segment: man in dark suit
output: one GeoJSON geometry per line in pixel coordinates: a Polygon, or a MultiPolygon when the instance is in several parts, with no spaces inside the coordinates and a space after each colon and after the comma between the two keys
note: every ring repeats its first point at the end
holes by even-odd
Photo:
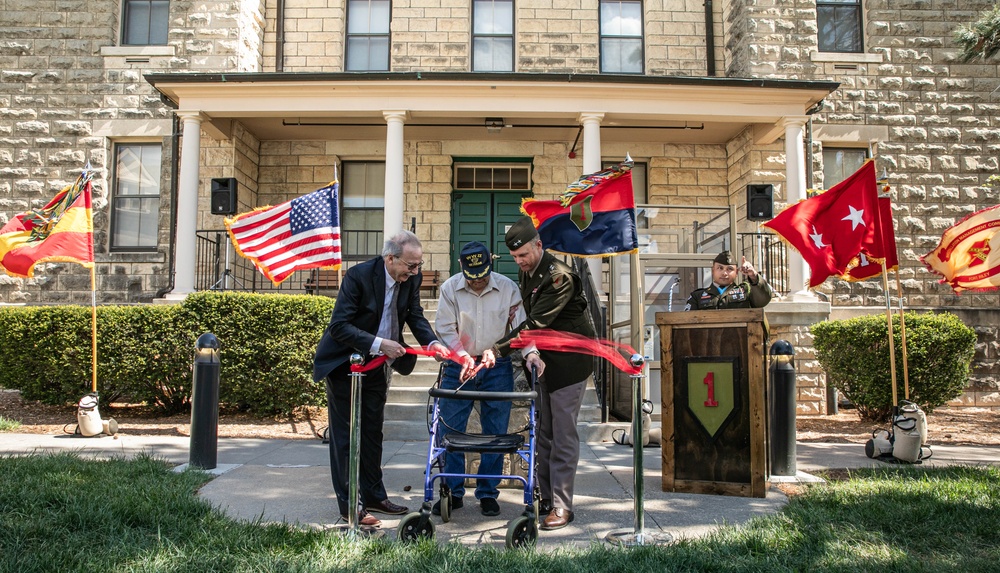
{"type": "MultiPolygon", "coordinates": [[[[419,297],[422,261],[422,244],[412,232],[402,231],[386,241],[382,255],[350,268],[344,276],[330,322],[319,342],[314,361],[313,377],[316,382],[325,378],[330,434],[330,460],[332,480],[342,518],[346,519],[348,508],[348,472],[349,468],[351,387],[349,358],[355,352],[363,356],[384,355],[390,360],[392,369],[403,375],[410,374],[417,356],[405,353],[401,331],[403,324],[407,324],[418,341],[443,356],[448,350],[437,341],[434,331],[424,316],[419,297]]],[[[359,524],[375,528],[382,523],[368,512],[377,512],[392,515],[405,514],[409,509],[389,501],[383,482],[381,470],[384,411],[388,387],[389,365],[367,372],[362,382],[361,413],[361,442],[359,448],[359,488],[362,507],[359,516],[359,524]]]]}
{"type": "MultiPolygon", "coordinates": [[[[541,529],[560,529],[573,521],[573,493],[580,448],[577,420],[586,387],[586,379],[593,373],[593,357],[585,354],[542,350],[539,355],[543,364],[539,372],[539,427],[537,444],[538,482],[541,494],[540,514],[546,514],[541,529]]],[[[519,283],[527,320],[496,345],[495,351],[504,357],[510,350],[510,340],[524,329],[550,329],[594,337],[595,331],[589,314],[581,279],[570,267],[544,250],[538,234],[529,217],[524,217],[511,226],[505,236],[505,242],[519,268],[519,283]]],[[[528,348],[524,352],[526,364],[532,364],[532,355],[539,351],[528,348]]]]}

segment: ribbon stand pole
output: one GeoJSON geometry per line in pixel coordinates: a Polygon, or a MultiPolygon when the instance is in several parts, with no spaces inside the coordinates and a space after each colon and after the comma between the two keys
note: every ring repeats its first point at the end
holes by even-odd
{"type": "Polygon", "coordinates": [[[359,496],[359,455],[361,436],[360,414],[362,390],[361,385],[364,374],[360,371],[360,367],[363,363],[363,358],[360,354],[356,353],[350,356],[351,373],[350,443],[349,452],[348,497],[347,503],[348,509],[348,521],[345,533],[351,539],[359,538],[363,536],[372,537],[381,537],[382,532],[374,529],[361,527],[359,521],[359,513],[361,506],[359,496]]]}
{"type": "Polygon", "coordinates": [[[630,357],[630,364],[640,370],[630,376],[632,384],[633,418],[631,423],[634,473],[634,524],[633,531],[622,530],[609,532],[605,538],[610,543],[618,545],[627,546],[666,544],[672,542],[672,536],[664,532],[646,532],[644,525],[644,470],[643,466],[642,397],[643,376],[642,367],[645,363],[645,358],[639,354],[635,354],[630,357]]]}

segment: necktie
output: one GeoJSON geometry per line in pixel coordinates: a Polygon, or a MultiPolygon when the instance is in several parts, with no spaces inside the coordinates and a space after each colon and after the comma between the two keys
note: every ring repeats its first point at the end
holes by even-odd
{"type": "Polygon", "coordinates": [[[390,303],[388,308],[389,316],[389,333],[392,340],[396,341],[399,337],[399,330],[397,304],[398,296],[398,292],[400,287],[398,283],[391,287],[390,303]]]}

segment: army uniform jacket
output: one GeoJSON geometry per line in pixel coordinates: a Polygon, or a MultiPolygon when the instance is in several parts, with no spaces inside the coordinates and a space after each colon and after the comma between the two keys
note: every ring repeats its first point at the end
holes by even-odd
{"type": "Polygon", "coordinates": [[[720,290],[714,283],[707,288],[697,289],[691,293],[684,310],[760,308],[769,303],[773,295],[773,291],[767,282],[758,275],[757,285],[747,280],[741,283],[731,285],[724,290],[720,290]]]}
{"type": "MultiPolygon", "coordinates": [[[[499,352],[503,357],[510,353],[510,340],[526,329],[549,329],[582,335],[594,338],[595,332],[589,315],[581,280],[568,265],[560,261],[548,252],[544,252],[533,274],[519,272],[519,285],[527,319],[496,344],[499,352]]],[[[584,354],[540,350],[540,358],[545,362],[545,388],[551,392],[585,380],[593,371],[593,356],[584,354]]]]}

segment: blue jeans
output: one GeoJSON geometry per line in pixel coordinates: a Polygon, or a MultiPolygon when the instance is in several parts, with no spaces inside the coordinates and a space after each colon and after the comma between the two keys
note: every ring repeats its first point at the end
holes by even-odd
{"type": "MultiPolygon", "coordinates": [[[[463,390],[506,392],[513,391],[513,372],[510,358],[498,358],[495,366],[490,369],[483,369],[463,386],[463,390]]],[[[511,401],[480,401],[480,420],[483,434],[507,434],[511,405],[511,401]]],[[[467,400],[441,399],[439,404],[441,420],[445,426],[439,430],[444,433],[451,431],[465,431],[474,402],[467,400]]],[[[504,455],[500,454],[480,454],[481,458],[478,474],[483,475],[502,475],[504,455]]],[[[449,360],[444,367],[441,384],[442,389],[454,389],[459,387],[460,365],[449,360]]],[[[447,452],[445,456],[444,473],[466,473],[465,457],[463,453],[447,452]]],[[[500,480],[477,479],[476,499],[497,498],[499,494],[497,487],[500,480]]],[[[453,497],[463,497],[465,492],[463,478],[445,478],[453,497]]]]}

